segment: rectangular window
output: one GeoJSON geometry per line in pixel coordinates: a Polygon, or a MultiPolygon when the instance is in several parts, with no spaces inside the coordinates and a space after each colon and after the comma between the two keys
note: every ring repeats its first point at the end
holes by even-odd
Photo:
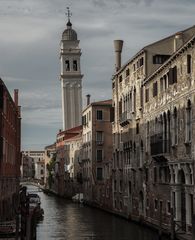
{"type": "Polygon", "coordinates": [[[136,134],[139,134],[139,123],[136,123],[136,134]]]}
{"type": "Polygon", "coordinates": [[[103,150],[101,149],[97,149],[96,156],[96,160],[98,161],[102,161],[103,159],[103,150]]]}
{"type": "Polygon", "coordinates": [[[122,80],[122,75],[120,75],[119,78],[119,82],[121,83],[123,79],[122,80]]]}
{"type": "Polygon", "coordinates": [[[175,67],[169,69],[168,76],[168,81],[169,85],[171,85],[177,82],[177,66],[173,66],[175,67]]]}
{"type": "Polygon", "coordinates": [[[130,68],[126,69],[126,77],[129,76],[130,72],[129,69],[130,68]]]}
{"type": "Polygon", "coordinates": [[[144,58],[142,58],[144,57],[140,58],[140,66],[143,66],[144,64],[144,58]]]}
{"type": "Polygon", "coordinates": [[[87,121],[86,120],[86,115],[85,115],[83,116],[82,117],[82,125],[85,126],[87,121]]]}
{"type": "Polygon", "coordinates": [[[156,81],[154,84],[153,82],[153,97],[157,96],[158,92],[158,86],[156,81]]]}
{"type": "Polygon", "coordinates": [[[65,67],[66,71],[70,71],[70,65],[69,60],[66,60],[65,63],[65,67]]]}
{"type": "Polygon", "coordinates": [[[191,55],[187,55],[187,73],[190,74],[191,72],[191,55]]]}
{"type": "Polygon", "coordinates": [[[157,181],[157,168],[155,166],[153,170],[154,170],[154,183],[158,182],[157,181]]]}
{"type": "Polygon", "coordinates": [[[167,205],[167,213],[170,214],[171,212],[171,204],[168,200],[167,205]]]}
{"type": "Polygon", "coordinates": [[[117,189],[117,182],[118,181],[114,180],[114,191],[118,190],[117,189]]]}
{"type": "Polygon", "coordinates": [[[119,191],[122,192],[123,186],[122,188],[123,184],[122,180],[120,180],[120,182],[119,191]]]}
{"type": "Polygon", "coordinates": [[[102,168],[97,168],[97,180],[102,180],[103,178],[103,172],[102,168]]]}
{"type": "Polygon", "coordinates": [[[156,54],[158,55],[154,55],[153,58],[153,64],[162,64],[171,56],[169,55],[164,55],[156,54]]]}
{"type": "Polygon", "coordinates": [[[111,107],[110,110],[110,122],[114,122],[114,109],[115,111],[114,107],[111,107]]]}
{"type": "Polygon", "coordinates": [[[155,198],[154,205],[155,210],[159,209],[158,208],[158,200],[156,199],[155,198]]]}
{"type": "Polygon", "coordinates": [[[173,83],[177,83],[177,66],[174,66],[173,69],[173,83]]]}
{"type": "Polygon", "coordinates": [[[147,89],[145,89],[145,102],[148,102],[149,100],[149,88],[147,89]]]}
{"type": "Polygon", "coordinates": [[[97,110],[96,115],[96,119],[99,120],[103,120],[103,114],[102,110],[97,110]]]}
{"type": "Polygon", "coordinates": [[[96,134],[96,141],[98,142],[102,142],[103,140],[103,131],[97,131],[96,134]]]}

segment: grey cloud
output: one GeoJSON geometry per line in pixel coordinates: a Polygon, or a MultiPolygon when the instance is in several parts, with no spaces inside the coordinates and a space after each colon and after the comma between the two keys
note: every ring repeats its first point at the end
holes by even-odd
{"type": "Polygon", "coordinates": [[[83,81],[83,104],[85,107],[85,94],[89,92],[92,96],[91,100],[99,100],[111,97],[111,78],[114,68],[114,62],[113,39],[120,38],[124,40],[124,47],[122,57],[124,63],[135,53],[144,46],[161,38],[190,26],[194,24],[194,9],[195,5],[194,0],[189,0],[185,1],[179,0],[90,0],[79,0],[75,1],[67,0],[1,0],[0,17],[0,29],[1,33],[0,42],[0,50],[1,54],[0,63],[0,74],[11,92],[15,88],[19,88],[20,94],[20,103],[22,106],[22,126],[23,146],[29,147],[32,146],[41,147],[52,143],[55,139],[55,134],[61,126],[61,94],[59,78],[60,65],[59,62],[59,45],[61,34],[65,27],[67,19],[65,15],[67,5],[73,13],[72,21],[73,28],[77,31],[82,51],[81,63],[84,76],[83,81]]]}

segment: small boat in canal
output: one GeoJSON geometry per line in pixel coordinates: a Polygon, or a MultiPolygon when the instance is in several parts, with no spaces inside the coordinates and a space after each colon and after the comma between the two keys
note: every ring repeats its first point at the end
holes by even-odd
{"type": "Polygon", "coordinates": [[[41,207],[41,203],[40,196],[38,194],[34,193],[28,193],[29,201],[29,211],[34,213],[37,218],[38,219],[39,219],[43,218],[44,212],[44,211],[41,207]]]}

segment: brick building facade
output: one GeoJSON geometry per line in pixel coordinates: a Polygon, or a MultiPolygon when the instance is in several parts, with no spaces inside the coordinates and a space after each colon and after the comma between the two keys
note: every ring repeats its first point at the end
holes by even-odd
{"type": "Polygon", "coordinates": [[[20,108],[18,105],[18,90],[15,90],[14,95],[14,102],[11,96],[3,81],[0,78],[0,221],[14,220],[16,214],[17,204],[19,189],[20,165],[21,158],[20,151],[20,124],[21,120],[20,115],[20,108]]]}

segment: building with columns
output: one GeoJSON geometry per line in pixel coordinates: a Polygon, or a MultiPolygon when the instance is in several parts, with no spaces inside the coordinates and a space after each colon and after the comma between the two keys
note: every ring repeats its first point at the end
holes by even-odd
{"type": "Polygon", "coordinates": [[[63,33],[60,45],[60,52],[61,72],[60,76],[62,95],[62,105],[63,127],[64,131],[71,128],[81,125],[82,105],[82,77],[80,65],[81,50],[79,47],[79,40],[77,39],[77,35],[76,31],[72,29],[72,24],[69,17],[67,23],[66,28],[63,33]]]}

